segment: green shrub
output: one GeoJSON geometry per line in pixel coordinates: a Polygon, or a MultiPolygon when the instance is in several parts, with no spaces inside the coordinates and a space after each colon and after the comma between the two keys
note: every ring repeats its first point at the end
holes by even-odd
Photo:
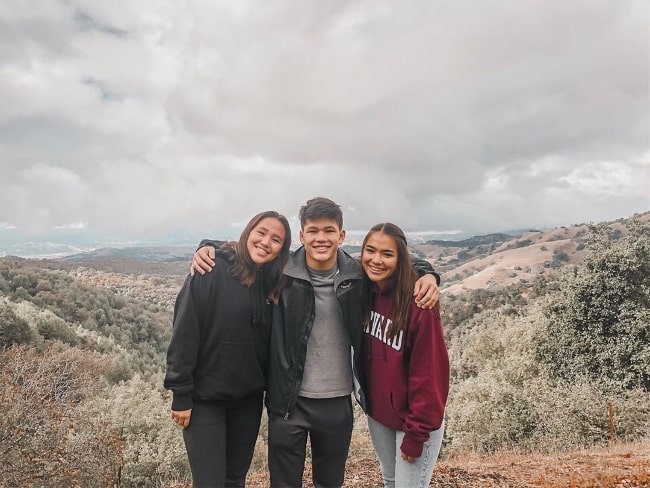
{"type": "Polygon", "coordinates": [[[28,344],[34,342],[35,336],[32,330],[27,322],[15,314],[13,306],[0,298],[0,348],[8,347],[14,344],[28,344]]]}
{"type": "Polygon", "coordinates": [[[167,482],[190,479],[189,466],[180,428],[171,421],[169,394],[156,385],[162,384],[162,377],[152,378],[152,382],[148,382],[136,376],[127,381],[113,386],[94,401],[94,407],[110,418],[114,424],[120,426],[125,443],[124,454],[124,466],[122,472],[122,486],[126,488],[166,486],[167,482]]]}
{"type": "Polygon", "coordinates": [[[549,374],[557,380],[568,380],[585,376],[596,382],[607,379],[616,381],[624,388],[640,387],[650,391],[650,224],[633,223],[628,236],[613,241],[608,240],[606,229],[596,229],[582,267],[577,270],[576,276],[565,284],[562,294],[558,294],[546,309],[547,325],[536,340],[537,357],[548,366],[549,374]]]}

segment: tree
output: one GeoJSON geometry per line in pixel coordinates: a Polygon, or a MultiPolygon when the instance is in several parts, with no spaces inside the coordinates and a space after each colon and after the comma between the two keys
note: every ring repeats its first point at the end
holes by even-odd
{"type": "Polygon", "coordinates": [[[0,300],[0,348],[4,347],[8,347],[14,344],[21,344],[33,342],[35,336],[27,322],[23,320],[15,314],[10,304],[0,300]]]}
{"type": "Polygon", "coordinates": [[[583,376],[596,380],[614,380],[624,389],[639,387],[650,391],[650,223],[632,220],[627,223],[628,232],[625,237],[614,240],[609,239],[610,231],[606,226],[592,227],[592,234],[583,265],[550,304],[546,311],[547,327],[537,339],[537,356],[548,365],[551,376],[560,380],[571,380],[583,376]]]}

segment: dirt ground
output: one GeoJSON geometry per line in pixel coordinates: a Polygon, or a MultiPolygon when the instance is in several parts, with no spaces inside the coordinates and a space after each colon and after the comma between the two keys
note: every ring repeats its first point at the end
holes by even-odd
{"type": "MultiPolygon", "coordinates": [[[[555,488],[650,488],[650,441],[646,443],[620,444],[609,447],[555,455],[521,455],[510,453],[502,453],[485,457],[465,456],[445,459],[438,461],[430,487],[449,488],[528,488],[532,487],[555,488]]],[[[366,488],[378,488],[382,486],[378,465],[371,450],[363,448],[351,453],[347,468],[345,487],[366,488]]],[[[247,486],[251,488],[269,487],[267,471],[260,471],[249,475],[247,486]]],[[[305,470],[304,486],[308,488],[314,486],[311,482],[311,469],[308,465],[305,470]]]]}

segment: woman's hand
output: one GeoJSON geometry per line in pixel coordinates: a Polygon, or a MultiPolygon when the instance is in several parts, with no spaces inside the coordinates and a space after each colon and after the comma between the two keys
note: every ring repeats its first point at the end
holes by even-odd
{"type": "Polygon", "coordinates": [[[196,272],[202,275],[211,271],[215,264],[214,257],[215,259],[215,250],[211,245],[207,245],[200,248],[194,253],[190,270],[190,274],[192,275],[196,272]]]}
{"type": "Polygon", "coordinates": [[[416,457],[412,457],[407,455],[403,452],[401,452],[401,458],[406,461],[410,463],[414,462],[417,458],[416,457]]]}
{"type": "Polygon", "coordinates": [[[416,303],[419,308],[426,309],[434,308],[438,301],[439,297],[439,290],[435,276],[431,274],[425,274],[416,281],[413,295],[414,295],[416,303]]]}
{"type": "Polygon", "coordinates": [[[171,413],[172,420],[178,425],[186,429],[189,425],[191,416],[192,409],[187,410],[179,411],[172,410],[171,413]]]}

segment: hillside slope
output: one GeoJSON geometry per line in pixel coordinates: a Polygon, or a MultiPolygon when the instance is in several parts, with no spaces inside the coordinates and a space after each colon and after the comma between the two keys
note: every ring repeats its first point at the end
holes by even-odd
{"type": "MultiPolygon", "coordinates": [[[[449,241],[431,241],[426,244],[412,246],[416,253],[430,261],[437,270],[442,273],[442,293],[455,295],[471,290],[503,287],[521,282],[529,281],[537,276],[545,274],[555,274],[558,269],[569,264],[579,264],[584,256],[584,249],[590,230],[586,223],[569,227],[563,227],[542,231],[531,231],[512,237],[501,234],[491,235],[489,239],[474,238],[470,240],[458,241],[456,247],[449,241]]],[[[612,229],[612,238],[616,239],[626,234],[625,219],[607,223],[612,229]]],[[[641,222],[650,222],[650,211],[636,216],[641,222]]]]}

